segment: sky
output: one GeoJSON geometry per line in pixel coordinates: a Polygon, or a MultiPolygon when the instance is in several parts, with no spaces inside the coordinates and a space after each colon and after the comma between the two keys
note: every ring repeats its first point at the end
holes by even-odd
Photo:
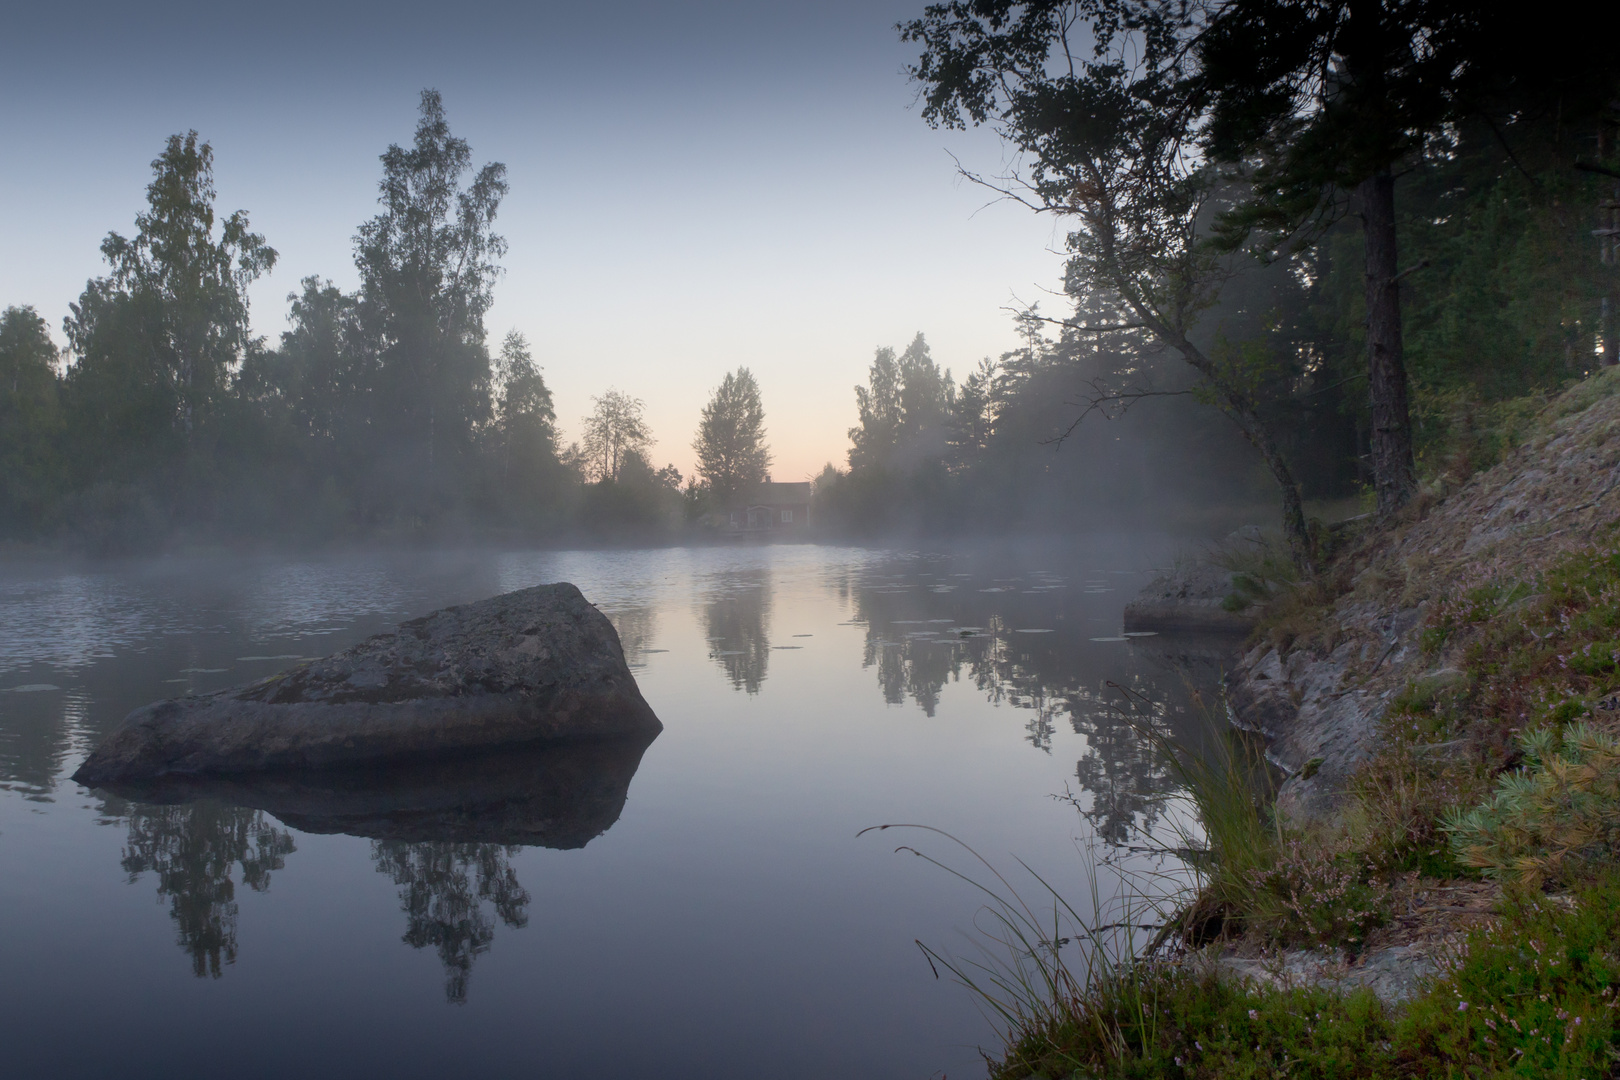
{"type": "Polygon", "coordinates": [[[690,472],[699,410],[727,371],[747,365],[761,384],[776,480],[801,480],[846,457],[855,396],[877,346],[903,347],[919,331],[955,376],[1017,344],[1008,306],[1035,300],[1057,309],[1062,226],[959,178],[956,162],[990,175],[1007,166],[1005,151],[990,131],[932,131],[922,119],[904,69],[917,50],[899,41],[893,24],[920,13],[924,0],[613,3],[75,3],[70,0],[9,10],[0,53],[0,306],[31,305],[56,329],[88,279],[105,272],[98,245],[109,230],[131,234],[155,157],[169,134],[194,129],[214,146],[220,215],[244,208],[281,259],[251,290],[253,328],[273,341],[286,326],[286,296],[309,274],[355,288],[352,235],[377,209],[378,157],[390,143],[410,144],[422,88],[440,90],[452,131],[470,142],[475,164],[505,162],[510,186],[496,224],[510,245],[487,324],[493,349],[510,328],[525,333],[554,393],[564,439],[576,438],[593,397],[612,387],[642,399],[656,441],[650,457],[690,472]]]}

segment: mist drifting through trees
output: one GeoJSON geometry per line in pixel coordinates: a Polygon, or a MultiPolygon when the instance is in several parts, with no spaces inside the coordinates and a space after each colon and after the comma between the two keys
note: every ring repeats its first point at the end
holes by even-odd
{"type": "MultiPolygon", "coordinates": [[[[851,388],[847,446],[815,476],[811,536],[832,538],[1071,530],[1280,503],[1299,558],[1308,558],[1304,501],[1372,493],[1385,511],[1410,492],[1405,453],[1423,474],[1486,459],[1492,418],[1513,399],[1551,389],[1614,355],[1612,261],[1598,257],[1594,212],[1612,186],[1615,119],[1577,85],[1531,83],[1517,68],[1420,109],[1394,135],[1384,114],[1329,114],[1301,97],[1291,133],[1244,81],[1217,33],[1205,53],[1178,51],[1172,20],[1135,70],[1109,65],[1122,40],[1104,38],[1075,81],[1053,80],[1042,59],[1063,40],[1057,4],[1016,6],[1023,36],[999,37],[962,4],[938,5],[902,33],[924,51],[911,73],[924,91],[924,118],[943,127],[992,123],[1032,171],[987,180],[1069,223],[1067,276],[1057,300],[1009,312],[1008,351],[942,364],[926,334],[876,347],[864,383],[851,388]],[[1368,287],[1364,180],[1400,168],[1399,198],[1389,208],[1402,263],[1396,332],[1406,421],[1380,419],[1392,345],[1369,340],[1369,311],[1389,297],[1368,287]],[[1322,124],[1386,134],[1354,162],[1335,164],[1316,138],[1322,124]],[[1068,94],[1094,101],[1094,124],[1078,128],[1038,107],[1068,94]],[[1197,117],[1169,106],[1213,78],[1197,117]],[[973,72],[1004,75],[1005,99],[964,77],[973,72]],[[1408,449],[1378,441],[1396,425],[1408,449]]],[[[774,362],[764,342],[756,364],[726,373],[686,432],[651,430],[636,386],[608,386],[587,402],[558,402],[526,334],[515,329],[493,348],[485,325],[509,249],[497,226],[509,178],[452,131],[441,95],[424,90],[413,140],[381,153],[378,211],[353,234],[354,292],[309,275],[287,296],[286,329],[275,342],[250,334],[247,287],[277,265],[273,238],[254,232],[248,212],[217,209],[212,146],[195,131],[175,135],[161,148],[133,234],[110,233],[100,247],[107,273],[89,282],[61,322],[68,349],[59,353],[42,313],[11,306],[0,315],[0,533],[7,542],[95,552],[137,552],[173,546],[382,542],[666,543],[714,536],[734,508],[772,478],[771,420],[797,403],[766,400],[754,373],[774,362]],[[657,455],[690,440],[696,467],[688,477],[657,455]],[[563,438],[558,415],[580,416],[577,440],[563,438]]],[[[1397,65],[1379,78],[1415,78],[1397,65]]]]}

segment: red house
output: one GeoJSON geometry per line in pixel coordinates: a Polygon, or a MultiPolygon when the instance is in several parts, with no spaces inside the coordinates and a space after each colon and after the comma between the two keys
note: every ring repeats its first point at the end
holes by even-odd
{"type": "Polygon", "coordinates": [[[734,502],[733,506],[721,513],[719,524],[723,532],[736,535],[775,536],[790,536],[808,531],[812,485],[808,482],[781,483],[768,481],[734,502]]]}

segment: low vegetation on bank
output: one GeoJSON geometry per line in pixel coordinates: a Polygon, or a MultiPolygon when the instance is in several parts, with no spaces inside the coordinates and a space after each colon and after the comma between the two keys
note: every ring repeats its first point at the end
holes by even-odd
{"type": "Polygon", "coordinates": [[[1458,947],[1456,963],[1428,991],[1401,1007],[1387,1006],[1365,988],[1347,994],[1319,985],[1265,986],[1235,980],[1186,962],[1143,960],[1086,983],[1078,995],[1027,1023],[991,1070],[994,1080],[1082,1077],[1248,1080],[1252,1078],[1541,1077],[1572,1080],[1613,1075],[1620,1041],[1616,1001],[1620,991],[1620,878],[1610,873],[1558,897],[1512,890],[1494,920],[1470,932],[1458,947]]]}
{"type": "MultiPolygon", "coordinates": [[[[1266,553],[1227,557],[1235,591],[1227,607],[1259,612],[1254,645],[1324,663],[1350,632],[1346,613],[1414,612],[1373,743],[1341,785],[1332,813],[1292,816],[1253,796],[1240,767],[1197,761],[1182,766],[1201,819],[1205,853],[1196,889],[1156,949],[1061,980],[1061,999],[1018,1010],[993,1077],[1568,1077],[1620,1077],[1620,529],[1605,506],[1620,468],[1604,445],[1620,424],[1620,378],[1607,372],[1548,400],[1501,411],[1508,434],[1469,429],[1455,453],[1437,454],[1425,497],[1396,520],[1362,531],[1320,530],[1324,569],[1306,580],[1266,553]],[[1288,956],[1328,957],[1346,972],[1419,937],[1437,967],[1408,994],[1376,996],[1367,989],[1286,974],[1288,956]],[[1272,977],[1240,978],[1222,956],[1245,956],[1272,977]],[[1504,490],[1534,509],[1491,518],[1504,490]],[[1597,494],[1583,503],[1563,487],[1577,482],[1597,494]],[[1470,485],[1469,472],[1504,461],[1470,485]]],[[[1368,682],[1395,644],[1346,680],[1368,682]]],[[[1319,758],[1294,770],[1295,780],[1309,780],[1319,758]]]]}

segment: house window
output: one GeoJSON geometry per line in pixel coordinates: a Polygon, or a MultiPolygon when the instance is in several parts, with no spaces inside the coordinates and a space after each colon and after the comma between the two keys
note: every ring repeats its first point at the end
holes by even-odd
{"type": "Polygon", "coordinates": [[[793,511],[791,510],[785,509],[781,511],[781,523],[793,523],[793,511]]]}
{"type": "Polygon", "coordinates": [[[730,515],[730,524],[735,527],[739,524],[739,514],[733,511],[730,515]]]}

